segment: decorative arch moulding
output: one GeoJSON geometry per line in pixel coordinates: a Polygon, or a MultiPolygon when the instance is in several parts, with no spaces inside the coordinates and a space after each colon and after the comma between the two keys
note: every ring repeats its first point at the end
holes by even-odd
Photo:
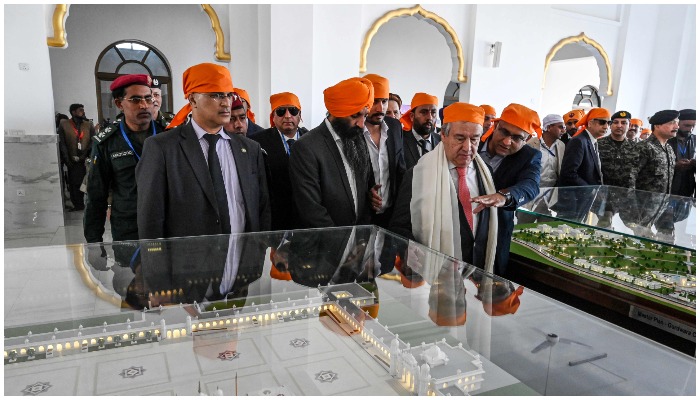
{"type": "MultiPolygon", "coordinates": [[[[606,70],[607,85],[606,86],[606,96],[613,96],[612,85],[612,67],[608,56],[602,45],[587,36],[583,31],[580,35],[565,38],[556,43],[551,49],[547,55],[545,60],[544,75],[542,83],[542,88],[545,87],[547,71],[552,60],[556,53],[568,44],[574,44],[582,42],[594,48],[600,55],[604,62],[606,70]]],[[[600,84],[603,84],[602,79],[600,84]]]]}
{"type": "Polygon", "coordinates": [[[414,16],[417,14],[422,18],[430,20],[439,27],[444,29],[443,35],[447,39],[451,40],[456,52],[453,56],[457,59],[458,63],[456,74],[453,72],[453,77],[459,82],[466,82],[467,78],[464,74],[465,65],[464,61],[462,45],[455,31],[447,21],[436,14],[426,10],[421,5],[417,5],[410,8],[397,9],[388,12],[374,22],[366,34],[361,48],[359,73],[363,74],[367,72],[367,54],[373,38],[376,34],[381,26],[382,26],[392,19],[397,17],[414,16]]]}
{"type": "MultiPolygon", "coordinates": [[[[56,4],[54,10],[52,19],[53,31],[53,36],[47,39],[47,45],[51,47],[65,48],[67,45],[65,22],[67,17],[69,4],[56,4]]],[[[217,60],[227,62],[231,61],[231,55],[225,51],[225,39],[218,16],[216,12],[210,4],[201,4],[202,10],[206,13],[210,20],[212,29],[215,36],[215,56],[217,60]]]]}

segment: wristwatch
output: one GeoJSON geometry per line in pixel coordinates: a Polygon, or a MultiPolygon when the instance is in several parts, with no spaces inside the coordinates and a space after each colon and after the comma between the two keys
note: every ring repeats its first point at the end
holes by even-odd
{"type": "Polygon", "coordinates": [[[509,192],[503,192],[502,190],[498,190],[497,193],[505,197],[506,201],[505,200],[505,205],[509,205],[512,202],[513,198],[512,194],[509,192]]]}

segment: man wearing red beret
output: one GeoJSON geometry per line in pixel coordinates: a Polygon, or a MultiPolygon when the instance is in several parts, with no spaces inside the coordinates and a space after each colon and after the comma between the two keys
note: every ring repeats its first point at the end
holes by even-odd
{"type": "MultiPolygon", "coordinates": [[[[108,207],[111,207],[110,221],[113,241],[138,240],[137,215],[136,209],[137,197],[135,168],[140,159],[145,139],[163,131],[163,127],[153,121],[153,108],[154,100],[151,89],[152,79],[143,73],[119,76],[110,86],[114,103],[123,113],[123,117],[105,127],[95,136],[92,154],[92,164],[87,183],[87,201],[84,219],[84,234],[88,243],[102,242],[108,207]],[[111,202],[107,200],[111,195],[111,202]]],[[[130,254],[125,258],[128,264],[130,254]]]]}

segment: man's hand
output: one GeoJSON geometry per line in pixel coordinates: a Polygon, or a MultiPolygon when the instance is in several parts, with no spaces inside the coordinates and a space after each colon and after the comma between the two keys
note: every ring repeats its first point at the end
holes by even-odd
{"type": "Polygon", "coordinates": [[[378,185],[373,186],[369,193],[370,200],[372,207],[375,212],[379,211],[382,205],[382,198],[378,193],[379,188],[381,188],[382,184],[376,184],[378,185]]]}
{"type": "Polygon", "coordinates": [[[77,162],[75,163],[79,162],[80,158],[77,156],[73,156],[72,158],[74,162],[77,162]]]}
{"type": "Polygon", "coordinates": [[[506,200],[505,196],[498,193],[494,193],[494,194],[479,196],[471,199],[473,203],[477,203],[479,204],[473,211],[474,214],[478,213],[484,209],[488,207],[501,207],[505,205],[506,200]]]}
{"type": "Polygon", "coordinates": [[[691,168],[695,168],[695,160],[693,159],[681,159],[676,161],[676,168],[683,170],[689,169],[691,168]]]}

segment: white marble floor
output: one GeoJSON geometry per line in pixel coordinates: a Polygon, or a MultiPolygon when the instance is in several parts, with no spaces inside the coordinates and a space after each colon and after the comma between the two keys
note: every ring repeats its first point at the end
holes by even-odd
{"type": "MultiPolygon", "coordinates": [[[[86,243],[83,232],[83,211],[69,212],[64,212],[64,225],[59,227],[55,232],[51,233],[13,232],[5,232],[4,239],[4,245],[6,249],[11,248],[34,247],[59,245],[70,244],[86,243]]],[[[107,221],[103,238],[105,242],[112,242],[111,228],[108,220],[107,221]]]]}

